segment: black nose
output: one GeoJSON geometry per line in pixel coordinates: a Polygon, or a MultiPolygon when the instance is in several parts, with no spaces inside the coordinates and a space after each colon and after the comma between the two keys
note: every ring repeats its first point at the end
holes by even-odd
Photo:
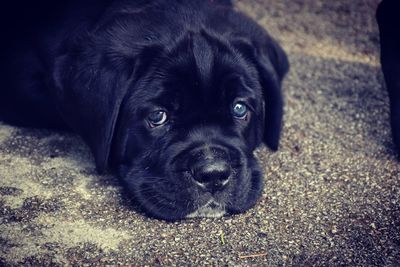
{"type": "Polygon", "coordinates": [[[211,163],[203,164],[193,169],[193,177],[197,184],[208,191],[213,192],[219,191],[223,189],[227,184],[229,182],[229,178],[231,174],[231,169],[229,165],[225,162],[213,162],[211,163]]]}

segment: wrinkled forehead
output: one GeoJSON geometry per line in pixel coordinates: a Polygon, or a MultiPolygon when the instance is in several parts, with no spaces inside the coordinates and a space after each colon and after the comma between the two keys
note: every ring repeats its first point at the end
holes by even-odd
{"type": "Polygon", "coordinates": [[[181,103],[205,103],[210,104],[231,101],[235,98],[252,98],[256,99],[260,97],[261,92],[256,69],[236,48],[230,45],[227,41],[214,38],[205,34],[188,34],[166,53],[165,58],[160,67],[159,73],[161,73],[163,93],[173,98],[181,103]]]}

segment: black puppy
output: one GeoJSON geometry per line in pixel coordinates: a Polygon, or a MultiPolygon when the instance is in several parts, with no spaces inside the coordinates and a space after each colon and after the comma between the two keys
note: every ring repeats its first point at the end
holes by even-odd
{"type": "Polygon", "coordinates": [[[5,121],[21,125],[72,129],[82,137],[92,150],[100,173],[109,166],[120,175],[131,193],[150,215],[169,220],[200,216],[216,217],[229,213],[243,212],[255,204],[263,188],[263,175],[252,153],[263,140],[272,150],[277,150],[282,122],[282,109],[281,82],[288,69],[287,57],[279,45],[264,30],[249,18],[233,10],[230,1],[215,0],[83,1],[74,0],[63,2],[29,1],[42,4],[39,8],[28,1],[9,7],[6,13],[17,14],[23,17],[7,16],[6,24],[7,42],[2,44],[3,60],[1,64],[1,117],[5,121]]]}
{"type": "Polygon", "coordinates": [[[400,18],[399,14],[400,10],[400,4],[398,0],[384,0],[379,4],[377,12],[377,19],[380,32],[381,54],[381,60],[382,68],[390,99],[391,123],[393,138],[398,149],[400,152],[400,18]]]}

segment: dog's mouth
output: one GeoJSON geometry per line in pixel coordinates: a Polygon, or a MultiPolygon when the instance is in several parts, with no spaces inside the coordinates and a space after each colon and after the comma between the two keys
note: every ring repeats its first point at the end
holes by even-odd
{"type": "Polygon", "coordinates": [[[130,185],[135,198],[146,212],[155,217],[163,219],[172,220],[188,218],[205,217],[217,218],[228,214],[227,207],[231,203],[230,198],[233,189],[230,183],[218,191],[215,192],[203,187],[205,185],[197,185],[195,181],[187,171],[179,173],[174,173],[173,177],[167,176],[163,178],[145,179],[138,179],[130,185]]]}
{"type": "Polygon", "coordinates": [[[196,210],[194,212],[190,213],[186,216],[186,218],[207,217],[214,218],[218,218],[223,216],[226,214],[225,205],[224,205],[220,203],[216,202],[214,198],[210,198],[210,200],[204,205],[200,207],[196,210]]]}
{"type": "Polygon", "coordinates": [[[253,206],[260,195],[262,188],[262,173],[254,157],[240,152],[232,153],[239,157],[227,156],[215,148],[213,153],[197,153],[195,157],[186,154],[171,164],[168,160],[162,164],[163,168],[158,172],[151,168],[142,168],[143,164],[138,161],[138,166],[131,169],[125,179],[128,183],[130,191],[146,213],[157,218],[168,220],[177,220],[187,218],[203,217],[216,218],[231,214],[243,212],[253,206]]]}
{"type": "Polygon", "coordinates": [[[255,171],[246,172],[242,170],[238,170],[230,179],[231,179],[223,189],[215,192],[209,190],[202,187],[193,182],[189,175],[182,174],[178,177],[170,178],[144,179],[138,176],[132,177],[134,181],[129,185],[134,197],[142,207],[146,213],[157,218],[168,220],[177,220],[187,218],[199,218],[203,217],[216,218],[236,213],[240,213],[250,208],[254,205],[260,194],[262,186],[261,172],[255,171]]]}

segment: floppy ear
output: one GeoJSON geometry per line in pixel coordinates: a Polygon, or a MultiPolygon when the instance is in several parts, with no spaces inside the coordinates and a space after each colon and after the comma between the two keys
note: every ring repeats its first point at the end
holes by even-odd
{"type": "Polygon", "coordinates": [[[281,88],[282,81],[289,69],[289,63],[286,54],[277,42],[271,38],[261,47],[256,51],[257,55],[256,56],[259,74],[261,81],[265,106],[264,143],[273,150],[277,150],[278,149],[283,117],[283,98],[281,88]]]}
{"type": "Polygon", "coordinates": [[[55,100],[61,115],[65,121],[74,131],[80,135],[90,148],[94,156],[97,169],[100,173],[104,171],[107,166],[113,137],[114,130],[122,102],[132,84],[142,70],[142,56],[147,60],[152,56],[152,52],[157,48],[144,48],[131,56],[114,54],[109,52],[95,50],[103,48],[94,45],[86,49],[70,51],[66,54],[57,57],[54,66],[53,75],[53,79],[55,86],[55,100]]]}
{"type": "Polygon", "coordinates": [[[261,84],[264,102],[264,128],[263,141],[269,148],[275,151],[278,149],[279,142],[282,125],[283,113],[283,99],[281,91],[281,84],[283,79],[289,68],[289,63],[286,54],[276,41],[267,35],[262,33],[262,37],[258,36],[254,41],[243,39],[238,39],[233,42],[235,47],[256,66],[261,84]]]}
{"type": "Polygon", "coordinates": [[[98,172],[102,172],[106,169],[115,124],[118,116],[120,105],[129,87],[130,70],[124,69],[126,66],[116,66],[110,62],[106,62],[102,54],[77,54],[75,55],[67,54],[57,57],[54,66],[53,77],[55,85],[55,100],[61,115],[67,124],[81,136],[90,148],[95,158],[96,165],[98,172]]]}

